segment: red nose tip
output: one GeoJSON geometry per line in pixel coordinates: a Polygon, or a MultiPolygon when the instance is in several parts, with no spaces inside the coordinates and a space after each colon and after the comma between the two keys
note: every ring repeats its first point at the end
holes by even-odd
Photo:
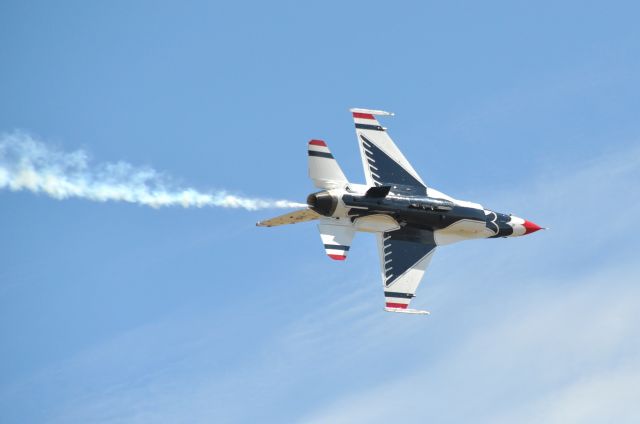
{"type": "Polygon", "coordinates": [[[543,228],[534,223],[530,221],[525,220],[524,224],[523,225],[525,228],[525,234],[529,234],[537,231],[543,228]]]}

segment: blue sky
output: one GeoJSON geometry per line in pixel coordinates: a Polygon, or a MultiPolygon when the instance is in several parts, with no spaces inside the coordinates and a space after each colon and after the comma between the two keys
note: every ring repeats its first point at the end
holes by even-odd
{"type": "Polygon", "coordinates": [[[0,132],[22,131],[62,151],[86,150],[96,163],[122,161],[153,168],[202,191],[225,189],[239,195],[303,200],[313,188],[306,176],[306,142],[313,137],[326,140],[350,179],[364,181],[348,107],[380,108],[397,113],[384,124],[426,183],[453,196],[526,218],[552,229],[519,239],[475,241],[438,249],[414,305],[433,311],[429,318],[384,313],[374,237],[359,233],[345,264],[326,259],[314,223],[275,229],[256,228],[253,223],[281,212],[220,209],[150,208],[128,204],[55,199],[26,192],[0,191],[0,422],[367,422],[389,421],[570,423],[637,422],[640,412],[636,397],[640,383],[639,248],[635,223],[640,212],[640,33],[635,2],[497,2],[444,4],[440,2],[215,3],[211,2],[4,2],[0,6],[0,132]]]}

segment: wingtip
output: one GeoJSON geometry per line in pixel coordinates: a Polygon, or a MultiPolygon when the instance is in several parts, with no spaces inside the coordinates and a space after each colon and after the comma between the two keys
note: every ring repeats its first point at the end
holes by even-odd
{"type": "Polygon", "coordinates": [[[387,312],[392,312],[408,314],[425,315],[431,315],[430,311],[422,310],[396,308],[386,307],[383,309],[387,312]]]}
{"type": "Polygon", "coordinates": [[[351,107],[350,112],[355,113],[365,113],[373,115],[390,116],[394,116],[396,115],[392,112],[385,111],[381,110],[377,110],[362,108],[352,108],[351,107]]]}

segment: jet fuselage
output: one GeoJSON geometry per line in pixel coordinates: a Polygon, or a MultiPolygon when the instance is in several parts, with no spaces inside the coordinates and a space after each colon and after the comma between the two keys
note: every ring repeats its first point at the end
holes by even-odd
{"type": "MultiPolygon", "coordinates": [[[[541,228],[537,225],[518,217],[493,211],[473,202],[459,201],[436,191],[445,198],[428,196],[424,194],[417,194],[413,188],[405,188],[396,186],[368,188],[364,192],[361,186],[356,187],[352,185],[344,190],[326,190],[310,194],[307,200],[309,208],[324,216],[339,219],[348,219],[353,223],[365,217],[386,216],[392,218],[401,227],[411,227],[433,231],[437,233],[458,233],[459,239],[507,237],[528,234],[541,228]]],[[[447,244],[451,241],[447,241],[437,244],[447,244]]]]}

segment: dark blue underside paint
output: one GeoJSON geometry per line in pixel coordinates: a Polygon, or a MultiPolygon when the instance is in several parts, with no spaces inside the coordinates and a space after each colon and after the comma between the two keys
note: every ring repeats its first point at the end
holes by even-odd
{"type": "Polygon", "coordinates": [[[364,136],[360,135],[361,141],[365,148],[364,152],[367,157],[369,165],[378,169],[370,168],[371,175],[377,186],[386,185],[393,185],[393,184],[420,188],[422,193],[426,194],[426,187],[403,168],[396,162],[364,136]]]}
{"type": "Polygon", "coordinates": [[[512,218],[508,215],[491,211],[485,218],[485,226],[496,234],[490,237],[492,238],[507,237],[513,234],[513,228],[508,224],[512,218]]]}
{"type": "Polygon", "coordinates": [[[406,227],[396,231],[383,234],[383,237],[388,239],[384,241],[384,251],[385,253],[384,262],[391,260],[385,267],[385,286],[391,285],[397,278],[422,259],[436,247],[434,239],[433,232],[428,230],[421,230],[409,227],[406,227]]]}

